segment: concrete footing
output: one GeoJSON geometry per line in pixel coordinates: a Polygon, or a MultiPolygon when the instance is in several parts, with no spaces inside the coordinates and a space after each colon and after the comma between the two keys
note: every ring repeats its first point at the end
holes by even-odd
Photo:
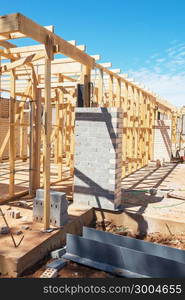
{"type": "MultiPolygon", "coordinates": [[[[68,202],[66,198],[66,194],[62,192],[52,191],[50,191],[50,224],[51,224],[58,227],[62,226],[67,223],[68,219],[68,211],[67,213],[68,206],[68,202]]],[[[44,193],[44,189],[37,189],[36,193],[36,197],[33,202],[33,217],[34,221],[43,223],[43,217],[44,193]]]]}
{"type": "MultiPolygon", "coordinates": [[[[85,210],[78,210],[71,205],[69,208],[69,218],[68,223],[64,225],[63,229],[59,230],[55,230],[50,233],[42,233],[42,224],[38,223],[32,222],[32,211],[26,210],[27,216],[27,221],[23,224],[29,224],[31,230],[26,230],[24,233],[24,238],[19,247],[15,248],[9,235],[1,235],[0,261],[0,275],[3,277],[17,277],[21,275],[24,271],[32,266],[42,259],[47,255],[53,250],[63,246],[66,242],[66,233],[71,233],[79,235],[82,233],[82,228],[84,225],[89,226],[93,222],[94,218],[94,214],[93,209],[85,210]]],[[[12,220],[7,218],[10,226],[17,230],[18,228],[22,226],[23,222],[21,219],[11,219],[15,222],[11,224],[12,220]]],[[[21,215],[25,215],[24,210],[25,209],[21,209],[21,215]]],[[[16,237],[16,241],[19,239],[16,237]]]]}

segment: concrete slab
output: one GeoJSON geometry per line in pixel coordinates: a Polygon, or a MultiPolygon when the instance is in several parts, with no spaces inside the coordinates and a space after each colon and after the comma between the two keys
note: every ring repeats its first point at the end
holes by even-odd
{"type": "MultiPolygon", "coordinates": [[[[38,223],[32,222],[32,210],[20,208],[21,215],[21,219],[12,219],[7,216],[7,220],[13,234],[18,230],[24,225],[28,225],[31,229],[23,231],[24,238],[19,246],[20,247],[15,248],[12,242],[10,235],[0,235],[1,248],[0,249],[0,272],[2,276],[15,277],[19,276],[22,272],[39,261],[51,251],[60,247],[65,244],[66,233],[81,234],[83,225],[89,225],[92,223],[94,216],[93,210],[91,209],[78,211],[71,205],[69,208],[69,222],[64,226],[62,230],[56,230],[50,233],[42,233],[41,230],[43,225],[38,223]]],[[[16,242],[18,243],[22,236],[15,236],[16,242]]],[[[5,205],[2,205],[3,212],[9,207],[5,205]]],[[[0,226],[3,226],[3,220],[0,216],[0,226]]]]}
{"type": "MultiPolygon", "coordinates": [[[[24,234],[24,238],[19,247],[15,248],[9,235],[0,235],[0,241],[1,245],[0,254],[0,272],[9,276],[15,277],[44,257],[47,253],[64,245],[65,243],[66,232],[77,234],[81,234],[83,224],[88,226],[92,222],[94,217],[101,221],[105,219],[112,221],[119,226],[128,227],[135,232],[146,233],[158,232],[170,234],[185,232],[185,201],[180,199],[152,196],[145,191],[141,191],[153,188],[166,189],[173,188],[174,191],[182,196],[185,196],[185,164],[180,164],[176,166],[168,163],[165,167],[157,168],[154,163],[144,168],[125,178],[122,182],[122,199],[124,206],[124,213],[115,213],[104,211],[93,210],[88,207],[69,205],[70,220],[63,230],[45,234],[41,232],[42,228],[42,224],[32,223],[32,199],[29,200],[27,209],[20,205],[18,209],[21,215],[21,219],[14,219],[6,217],[13,233],[15,233],[19,230],[23,230],[23,235],[15,236],[17,244],[24,234]],[[25,225],[30,227],[26,230],[21,227],[25,225]]],[[[56,190],[66,192],[68,199],[72,199],[72,179],[69,175],[68,170],[65,170],[64,179],[51,187],[56,190]]],[[[1,178],[1,182],[4,187],[8,188],[8,176],[4,179],[1,178]]],[[[21,180],[26,179],[25,172],[19,174],[21,180]]],[[[5,225],[0,216],[0,227],[5,225]]],[[[23,180],[17,187],[24,187],[23,180]]],[[[0,190],[0,199],[4,189],[0,190]]],[[[1,206],[4,210],[10,206],[1,206]]],[[[55,171],[53,165],[52,173],[53,175],[55,171]]]]}
{"type": "Polygon", "coordinates": [[[155,195],[151,195],[146,191],[151,188],[164,189],[174,189],[174,193],[180,194],[181,197],[185,196],[185,174],[185,164],[166,164],[166,167],[157,168],[152,164],[140,170],[131,175],[136,178],[134,183],[129,180],[130,176],[126,177],[122,182],[122,198],[124,210],[123,214],[115,214],[113,213],[96,211],[96,217],[101,222],[103,218],[114,223],[118,226],[128,227],[133,230],[134,233],[146,234],[147,233],[158,232],[170,234],[175,234],[185,232],[185,200],[166,197],[159,193],[155,195]],[[147,179],[152,176],[153,180],[150,184],[147,179]]]}

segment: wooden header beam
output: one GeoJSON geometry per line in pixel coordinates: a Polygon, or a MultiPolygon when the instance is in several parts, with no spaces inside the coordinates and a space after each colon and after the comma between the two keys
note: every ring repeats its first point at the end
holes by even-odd
{"type": "Polygon", "coordinates": [[[0,34],[5,34],[15,32],[19,32],[28,37],[42,44],[46,44],[49,36],[52,41],[54,48],[54,53],[61,53],[66,56],[70,57],[83,64],[93,69],[95,64],[94,59],[70,43],[53,33],[48,30],[42,26],[36,23],[30,19],[19,13],[14,14],[6,15],[0,17],[0,34]]]}
{"type": "Polygon", "coordinates": [[[0,41],[0,46],[6,48],[7,49],[12,48],[16,48],[17,46],[7,41],[0,41]]]}
{"type": "MultiPolygon", "coordinates": [[[[140,90],[144,95],[148,96],[161,107],[165,108],[169,111],[175,110],[175,108],[167,102],[162,101],[158,96],[153,94],[151,91],[143,89],[143,88],[134,82],[127,78],[121,74],[119,75],[100,64],[95,63],[96,58],[89,55],[83,52],[83,48],[79,49],[75,41],[66,41],[61,38],[52,32],[51,33],[51,28],[44,27],[38,24],[26,17],[19,13],[7,15],[0,17],[0,35],[6,39],[12,38],[25,37],[29,37],[43,44],[47,44],[48,38],[51,42],[53,47],[54,53],[61,53],[69,57],[68,60],[73,60],[77,63],[78,62],[90,68],[90,69],[97,68],[104,72],[115,79],[133,88],[140,90]]],[[[8,43],[3,45],[8,49],[2,52],[7,58],[13,59],[18,59],[18,57],[14,58],[13,53],[18,54],[21,58],[21,51],[19,54],[15,45],[12,44],[6,41],[0,41],[0,43],[8,43]],[[12,49],[10,46],[12,45],[12,49]]],[[[54,70],[52,66],[52,73],[64,73],[64,70],[59,70],[60,67],[54,70]]],[[[34,47],[37,52],[42,49],[42,45],[39,45],[34,47]]],[[[44,70],[40,70],[40,62],[36,65],[39,65],[39,72],[44,73],[44,70]]],[[[28,48],[23,46],[23,52],[26,52],[28,48]]]]}

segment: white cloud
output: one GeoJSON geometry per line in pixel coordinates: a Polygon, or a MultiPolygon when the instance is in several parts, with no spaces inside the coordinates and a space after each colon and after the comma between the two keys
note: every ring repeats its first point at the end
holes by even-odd
{"type": "MultiPolygon", "coordinates": [[[[185,51],[183,51],[179,53],[175,56],[177,57],[180,57],[185,56],[185,51]]],[[[185,48],[185,47],[184,46],[184,48],[185,48]]]]}
{"type": "Polygon", "coordinates": [[[155,66],[154,69],[154,70],[156,73],[160,73],[161,72],[161,68],[159,66],[155,66]]]}
{"type": "Polygon", "coordinates": [[[145,62],[145,67],[137,70],[130,70],[129,76],[134,78],[138,82],[145,85],[146,87],[172,103],[172,104],[177,106],[181,106],[185,105],[185,43],[174,41],[170,44],[174,45],[160,53],[155,53],[148,58],[145,62]],[[146,63],[148,60],[151,63],[146,63]]]}
{"type": "Polygon", "coordinates": [[[167,59],[163,58],[159,58],[161,59],[156,59],[156,62],[159,63],[163,62],[167,59]]]}
{"type": "Polygon", "coordinates": [[[161,54],[158,53],[156,53],[151,56],[149,57],[152,59],[153,59],[159,56],[161,54]]]}
{"type": "Polygon", "coordinates": [[[176,52],[180,50],[181,48],[185,46],[185,44],[183,43],[177,43],[176,45],[167,49],[166,50],[167,53],[176,52]]]}
{"type": "Polygon", "coordinates": [[[185,105],[185,74],[176,75],[164,74],[159,74],[154,71],[142,68],[141,70],[135,71],[130,70],[129,75],[142,84],[143,84],[152,91],[169,101],[174,105],[177,106],[181,106],[185,105]]]}

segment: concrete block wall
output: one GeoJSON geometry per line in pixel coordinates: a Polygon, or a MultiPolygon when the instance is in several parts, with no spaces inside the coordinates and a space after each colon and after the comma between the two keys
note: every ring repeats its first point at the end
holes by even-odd
{"type": "Polygon", "coordinates": [[[171,136],[172,133],[171,128],[171,120],[156,120],[153,128],[154,132],[153,154],[153,160],[159,160],[163,161],[170,162],[172,153],[172,149],[171,136]]]}
{"type": "Polygon", "coordinates": [[[111,210],[116,210],[120,208],[121,202],[121,180],[122,160],[121,156],[122,150],[122,138],[123,114],[122,109],[118,108],[76,108],[75,135],[75,147],[74,164],[75,168],[74,177],[74,203],[78,205],[87,205],[93,207],[111,210]]]}

